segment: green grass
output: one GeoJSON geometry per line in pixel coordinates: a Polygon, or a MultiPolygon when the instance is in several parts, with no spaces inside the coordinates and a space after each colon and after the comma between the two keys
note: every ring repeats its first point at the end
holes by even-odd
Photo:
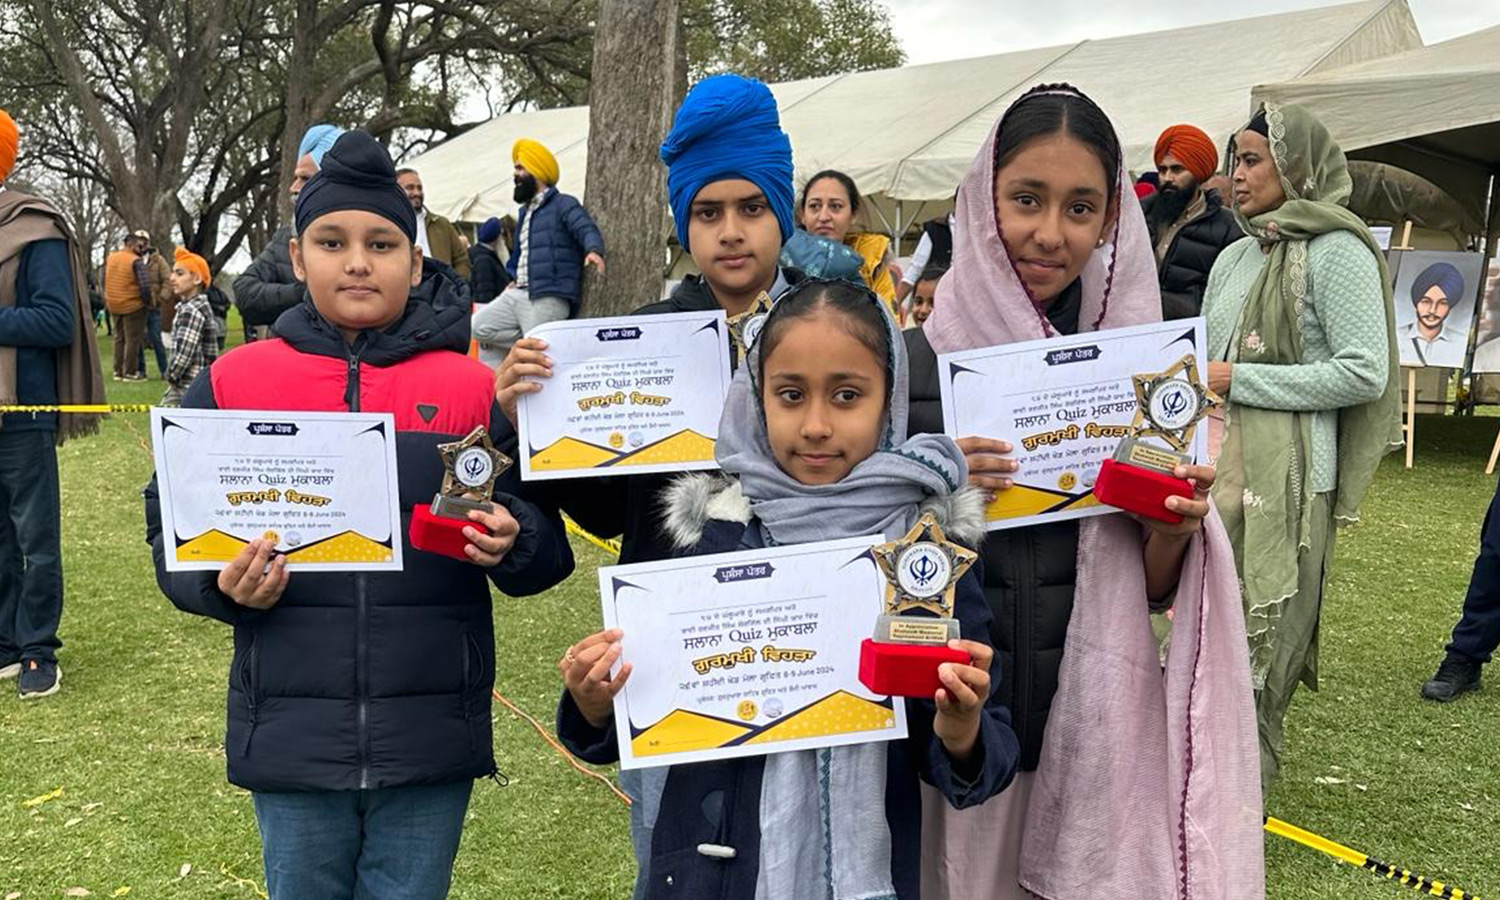
{"type": "MultiPolygon", "coordinates": [[[[226,783],[221,739],[230,632],[219,624],[179,613],[157,592],[145,543],[139,490],[151,473],[144,413],[107,420],[100,436],[71,443],[62,451],[66,607],[62,626],[64,686],[59,696],[26,704],[0,693],[0,897],[57,898],[74,886],[106,898],[124,885],[143,898],[252,898],[263,881],[249,795],[226,783]],[[63,795],[30,808],[23,803],[59,788],[63,795]]],[[[1500,706],[1493,689],[1444,707],[1419,700],[1416,688],[1433,671],[1460,605],[1484,511],[1495,486],[1482,472],[1497,420],[1429,417],[1419,421],[1417,467],[1407,472],[1394,457],[1382,468],[1359,528],[1342,534],[1324,617],[1321,692],[1300,692],[1288,717],[1288,761],[1267,811],[1360,850],[1493,899],[1500,897],[1500,706]]],[[[477,785],[455,875],[455,899],[626,897],[633,874],[625,809],[604,786],[573,771],[528,725],[496,706],[496,757],[511,786],[477,785]]],[[[599,616],[593,570],[606,555],[578,541],[579,570],[567,583],[540,598],[497,598],[498,686],[509,699],[549,725],[557,686],[553,664],[565,644],[595,627],[599,616]]],[[[1417,894],[1273,836],[1266,839],[1271,900],[1398,898],[1417,894]]],[[[157,402],[162,383],[109,384],[111,402],[157,402]]]]}

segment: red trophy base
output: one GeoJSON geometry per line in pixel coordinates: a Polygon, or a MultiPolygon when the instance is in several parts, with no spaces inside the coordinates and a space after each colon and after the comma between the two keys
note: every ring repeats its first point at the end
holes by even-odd
{"type": "Polygon", "coordinates": [[[920,645],[877,642],[867,637],[862,643],[858,676],[862,684],[875,694],[931,699],[942,684],[938,675],[938,666],[945,662],[969,664],[970,656],[966,651],[953,649],[944,645],[920,645]]]}
{"type": "Polygon", "coordinates": [[[408,535],[412,546],[418,549],[465,561],[470,560],[464,549],[471,542],[462,534],[465,526],[471,526],[481,533],[490,534],[483,525],[476,522],[434,515],[428,506],[418,505],[413,508],[408,535]]]}
{"type": "Polygon", "coordinates": [[[1177,496],[1192,500],[1194,491],[1190,482],[1160,472],[1108,459],[1103,462],[1092,492],[1101,503],[1171,524],[1180,523],[1184,517],[1164,507],[1168,497],[1177,496]]]}

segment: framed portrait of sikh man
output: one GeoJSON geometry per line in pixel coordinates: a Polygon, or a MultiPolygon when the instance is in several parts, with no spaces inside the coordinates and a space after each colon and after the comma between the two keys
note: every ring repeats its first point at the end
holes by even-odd
{"type": "Polygon", "coordinates": [[[1473,371],[1477,373],[1500,373],[1500,258],[1492,258],[1487,268],[1484,291],[1473,363],[1473,371]]]}
{"type": "Polygon", "coordinates": [[[1482,255],[1475,253],[1430,251],[1408,251],[1398,254],[1393,295],[1397,336],[1401,365],[1413,367],[1463,368],[1470,331],[1473,325],[1475,300],[1481,277],[1482,255]]]}

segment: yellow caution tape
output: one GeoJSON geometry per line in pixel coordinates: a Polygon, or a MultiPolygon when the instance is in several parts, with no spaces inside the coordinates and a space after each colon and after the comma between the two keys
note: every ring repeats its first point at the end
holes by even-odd
{"type": "Polygon", "coordinates": [[[621,551],[621,546],[619,540],[607,540],[596,536],[581,527],[567,515],[563,515],[562,518],[567,532],[576,536],[590,543],[604,551],[618,557],[621,551]]]}
{"type": "Polygon", "coordinates": [[[1376,859],[1314,833],[1273,817],[1267,817],[1265,824],[1266,831],[1316,850],[1352,866],[1365,869],[1431,896],[1453,900],[1480,900],[1475,895],[1443,883],[1429,879],[1393,865],[1376,859]]]}
{"type": "Polygon", "coordinates": [[[84,404],[42,405],[0,405],[0,413],[29,413],[102,414],[125,412],[148,412],[153,408],[151,404],[84,404]]]}

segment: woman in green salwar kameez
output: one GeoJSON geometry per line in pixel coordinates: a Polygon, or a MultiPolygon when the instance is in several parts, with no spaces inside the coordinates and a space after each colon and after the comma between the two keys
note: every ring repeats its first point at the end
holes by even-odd
{"type": "Polygon", "coordinates": [[[1212,270],[1202,307],[1208,323],[1210,386],[1227,399],[1213,497],[1233,543],[1244,596],[1261,745],[1263,789],[1270,786],[1279,770],[1285,713],[1298,681],[1316,689],[1318,619],[1337,524],[1352,522],[1381,457],[1400,443],[1398,360],[1390,282],[1384,259],[1364,222],[1344,206],[1352,189],[1345,156],[1319,121],[1301,107],[1266,105],[1237,136],[1232,149],[1234,212],[1247,237],[1225,249],[1212,270]]]}

